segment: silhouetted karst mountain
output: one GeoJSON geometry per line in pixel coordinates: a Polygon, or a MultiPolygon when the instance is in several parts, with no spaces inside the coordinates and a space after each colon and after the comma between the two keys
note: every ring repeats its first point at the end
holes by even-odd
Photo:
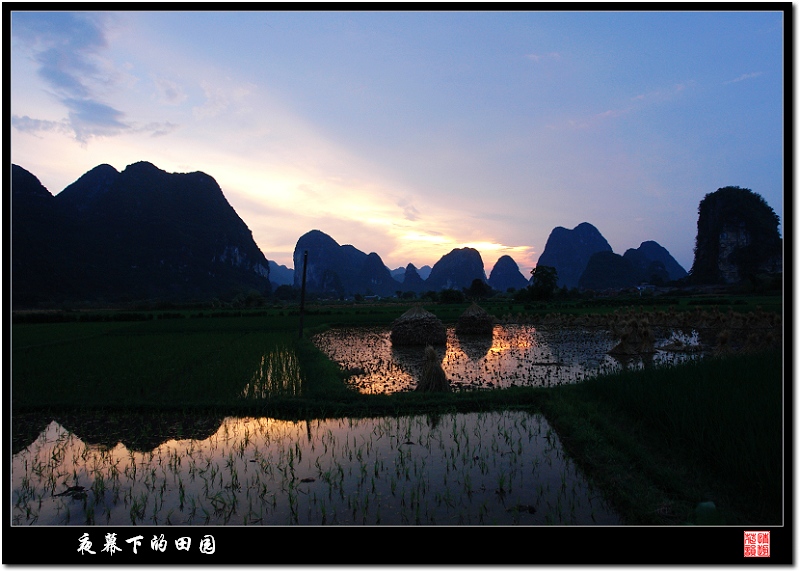
{"type": "Polygon", "coordinates": [[[339,245],[333,238],[318,230],[312,230],[299,238],[293,255],[294,267],[294,285],[299,288],[302,284],[303,255],[308,250],[308,263],[306,271],[306,291],[342,297],[358,294],[371,294],[383,296],[393,295],[401,288],[401,284],[392,278],[389,271],[376,253],[366,254],[351,245],[339,245]]]}
{"type": "Polygon", "coordinates": [[[306,289],[310,292],[332,293],[338,296],[344,295],[343,287],[339,276],[339,272],[343,265],[340,245],[328,235],[318,230],[312,230],[300,237],[296,245],[293,256],[294,272],[294,286],[300,288],[303,281],[303,274],[305,270],[306,289]],[[307,251],[307,258],[304,262],[304,255],[307,251]]]}
{"type": "Polygon", "coordinates": [[[630,288],[643,284],[663,285],[686,276],[686,272],[672,257],[667,250],[654,241],[647,241],[642,243],[638,249],[628,249],[623,256],[607,251],[600,251],[591,256],[578,284],[581,288],[597,290],[630,288]]]}
{"type": "Polygon", "coordinates": [[[664,285],[670,281],[669,274],[663,262],[649,259],[637,249],[628,249],[622,257],[629,262],[634,272],[633,278],[635,282],[635,285],[644,283],[656,285],[664,285]]]}
{"type": "Polygon", "coordinates": [[[646,241],[641,243],[639,249],[628,249],[623,256],[628,257],[640,273],[643,281],[651,282],[649,276],[645,276],[648,272],[648,268],[655,262],[660,263],[663,268],[666,272],[666,281],[671,281],[678,280],[687,276],[687,272],[671,255],[667,250],[655,241],[646,241]]]}
{"type": "Polygon", "coordinates": [[[294,279],[294,270],[282,265],[278,265],[275,261],[269,260],[270,276],[270,282],[274,288],[283,285],[293,285],[294,279]]]}
{"type": "Polygon", "coordinates": [[[358,278],[364,289],[363,293],[369,295],[379,295],[384,296],[395,295],[396,291],[400,289],[400,283],[392,278],[390,273],[380,257],[377,253],[372,252],[368,254],[361,266],[358,278]]]}
{"type": "Polygon", "coordinates": [[[510,289],[518,290],[524,288],[528,285],[529,280],[524,277],[520,271],[519,267],[512,257],[505,255],[498,259],[490,274],[488,282],[491,287],[501,292],[505,292],[510,289]]]}
{"type": "Polygon", "coordinates": [[[607,241],[593,225],[583,222],[571,230],[561,227],[557,227],[552,230],[537,265],[550,266],[556,269],[558,277],[558,287],[577,288],[580,279],[592,255],[597,252],[613,251],[607,241]]]}
{"type": "Polygon", "coordinates": [[[52,208],[54,197],[42,184],[36,176],[18,165],[12,165],[12,197],[15,209],[21,209],[26,208],[36,210],[48,208],[52,208]]]}
{"type": "Polygon", "coordinates": [[[427,289],[436,291],[446,289],[457,289],[468,288],[476,278],[486,281],[484,268],[480,253],[472,248],[466,248],[455,249],[441,258],[433,267],[429,276],[425,281],[427,289]]]}
{"type": "MultiPolygon", "coordinates": [[[[23,281],[58,284],[56,289],[42,287],[26,296],[25,303],[46,303],[59,301],[116,302],[168,300],[177,301],[223,297],[250,290],[266,293],[270,291],[268,262],[254,242],[250,231],[227,201],[215,180],[204,173],[169,174],[146,162],[138,162],[119,173],[108,165],[97,166],[54,197],[54,229],[47,233],[64,262],[45,276],[21,257],[17,271],[23,281]]],[[[18,219],[16,200],[11,208],[18,219]]],[[[19,233],[12,231],[12,240],[16,242],[19,233]]],[[[15,303],[24,302],[15,296],[15,303]]],[[[17,176],[11,184],[17,186],[17,176]]]]}
{"type": "Polygon", "coordinates": [[[107,164],[103,164],[94,168],[83,175],[76,181],[68,186],[58,194],[59,202],[63,209],[81,214],[95,210],[98,202],[109,192],[120,177],[120,173],[113,167],[107,164]]]}
{"type": "Polygon", "coordinates": [[[426,284],[422,277],[419,274],[416,268],[413,264],[409,263],[405,269],[403,276],[403,280],[401,290],[404,291],[409,291],[419,293],[425,291],[426,284]]]}
{"type": "Polygon", "coordinates": [[[12,210],[11,217],[12,239],[11,252],[12,296],[14,305],[34,305],[44,299],[50,299],[58,292],[59,286],[57,277],[65,261],[61,251],[61,233],[62,223],[53,196],[34,175],[17,165],[12,165],[11,177],[12,181],[12,210]]]}
{"type": "Polygon", "coordinates": [[[663,285],[673,280],[677,280],[686,276],[686,272],[672,257],[667,250],[654,241],[647,241],[642,243],[638,249],[628,249],[623,256],[607,251],[596,252],[590,258],[578,284],[581,288],[597,290],[630,288],[643,284],[663,285]]]}
{"type": "MultiPolygon", "coordinates": [[[[407,267],[400,267],[390,271],[393,278],[401,283],[404,279],[404,277],[407,267]]],[[[428,264],[423,266],[415,269],[420,278],[424,281],[428,278],[432,269],[428,264]]]]}
{"type": "Polygon", "coordinates": [[[725,187],[706,195],[700,203],[694,259],[690,279],[691,283],[704,284],[736,283],[758,274],[782,272],[782,240],[778,231],[780,219],[762,197],[751,190],[738,187],[725,187]]]}
{"type": "Polygon", "coordinates": [[[578,287],[585,289],[595,290],[620,289],[633,287],[639,284],[638,272],[631,260],[610,251],[601,251],[593,254],[590,258],[585,269],[578,282],[578,287]]]}

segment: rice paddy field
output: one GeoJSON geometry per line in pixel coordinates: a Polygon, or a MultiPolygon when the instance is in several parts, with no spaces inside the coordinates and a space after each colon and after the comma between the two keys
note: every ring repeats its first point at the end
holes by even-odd
{"type": "Polygon", "coordinates": [[[14,524],[69,525],[194,525],[341,525],[618,524],[620,519],[564,453],[557,436],[541,415],[522,412],[475,413],[364,419],[321,419],[296,423],[264,418],[224,418],[214,433],[203,439],[170,439],[147,451],[137,451],[119,443],[112,447],[91,444],[54,420],[31,445],[13,456],[14,524]]]}
{"type": "Polygon", "coordinates": [[[423,350],[391,346],[387,328],[408,306],[343,306],[332,305],[309,310],[302,339],[297,333],[298,315],[290,308],[234,313],[183,312],[17,320],[12,329],[12,524],[16,526],[155,525],[350,525],[501,525],[774,524],[783,522],[783,460],[784,401],[780,313],[745,306],[636,309],[635,320],[652,323],[654,351],[645,356],[610,356],[634,318],[608,309],[569,308],[559,315],[500,306],[491,309],[497,321],[490,337],[458,336],[452,327],[463,307],[431,307],[447,324],[447,345],[437,348],[453,392],[442,395],[415,392],[423,350]],[[697,506],[715,507],[700,516],[697,506]]]}

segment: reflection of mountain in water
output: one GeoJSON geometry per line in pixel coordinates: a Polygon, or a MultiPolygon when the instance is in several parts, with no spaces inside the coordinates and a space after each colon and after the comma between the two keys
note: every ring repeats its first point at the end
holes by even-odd
{"type": "Polygon", "coordinates": [[[46,429],[52,420],[52,415],[45,413],[33,412],[35,413],[16,414],[12,415],[12,454],[15,455],[30,446],[46,429]]]}
{"type": "Polygon", "coordinates": [[[169,441],[147,452],[128,451],[120,443],[111,449],[90,445],[53,420],[30,448],[13,457],[9,491],[15,500],[9,517],[14,525],[63,526],[214,526],[273,525],[278,526],[444,524],[619,524],[619,519],[605,508],[605,503],[567,456],[544,417],[521,411],[498,412],[288,421],[265,417],[226,417],[216,432],[207,439],[169,441]],[[413,482],[396,478],[403,465],[413,472],[413,482]],[[400,502],[411,486],[417,503],[400,502]],[[539,496],[531,496],[531,478],[533,474],[539,489],[539,496]],[[441,452],[461,450],[465,458],[454,458],[441,452]],[[539,508],[534,512],[516,509],[533,503],[539,508]],[[359,500],[358,510],[353,511],[353,500],[359,500]]]}
{"type": "Polygon", "coordinates": [[[121,442],[129,451],[150,452],[169,440],[183,440],[187,439],[204,440],[217,432],[222,423],[222,418],[188,414],[156,413],[152,414],[136,413],[107,412],[80,414],[51,416],[45,421],[43,416],[37,419],[31,416],[14,416],[12,422],[14,442],[13,449],[15,455],[35,442],[53,420],[88,445],[94,445],[111,449],[121,442]]]}

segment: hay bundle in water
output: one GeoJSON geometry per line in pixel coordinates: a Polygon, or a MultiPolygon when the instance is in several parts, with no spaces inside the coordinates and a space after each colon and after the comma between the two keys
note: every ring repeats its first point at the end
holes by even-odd
{"type": "Polygon", "coordinates": [[[442,367],[435,349],[428,344],[425,349],[422,373],[416,391],[427,392],[450,392],[451,389],[445,373],[442,367]]]}
{"type": "Polygon", "coordinates": [[[608,353],[612,355],[634,355],[655,353],[655,337],[653,333],[648,320],[644,319],[633,318],[629,321],[621,324],[617,327],[618,334],[621,340],[615,347],[611,349],[608,353]]]}
{"type": "Polygon", "coordinates": [[[411,308],[392,323],[390,338],[393,345],[446,345],[447,336],[445,326],[434,314],[425,310],[418,305],[411,308]]]}
{"type": "Polygon", "coordinates": [[[476,335],[492,335],[494,326],[494,318],[474,302],[461,316],[458,321],[455,330],[457,334],[476,335]]]}

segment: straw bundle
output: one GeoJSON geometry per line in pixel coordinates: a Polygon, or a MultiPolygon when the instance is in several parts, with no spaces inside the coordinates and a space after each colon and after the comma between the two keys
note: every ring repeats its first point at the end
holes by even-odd
{"type": "Polygon", "coordinates": [[[717,344],[714,349],[714,355],[719,356],[723,356],[728,355],[734,353],[731,343],[731,333],[728,329],[720,331],[717,337],[717,344]]]}
{"type": "Polygon", "coordinates": [[[647,319],[633,318],[630,320],[617,325],[615,329],[621,339],[620,343],[607,353],[614,355],[630,355],[655,353],[655,337],[647,319]]]}
{"type": "Polygon", "coordinates": [[[432,346],[428,345],[425,349],[422,375],[415,391],[428,392],[450,392],[451,390],[448,380],[439,360],[439,358],[435,350],[432,346]]]}
{"type": "Polygon", "coordinates": [[[458,321],[455,330],[457,334],[478,335],[492,335],[494,326],[494,318],[474,302],[461,316],[458,321]]]}
{"type": "Polygon", "coordinates": [[[447,336],[445,326],[436,316],[418,305],[411,308],[392,323],[390,338],[393,345],[446,345],[447,336]]]}

